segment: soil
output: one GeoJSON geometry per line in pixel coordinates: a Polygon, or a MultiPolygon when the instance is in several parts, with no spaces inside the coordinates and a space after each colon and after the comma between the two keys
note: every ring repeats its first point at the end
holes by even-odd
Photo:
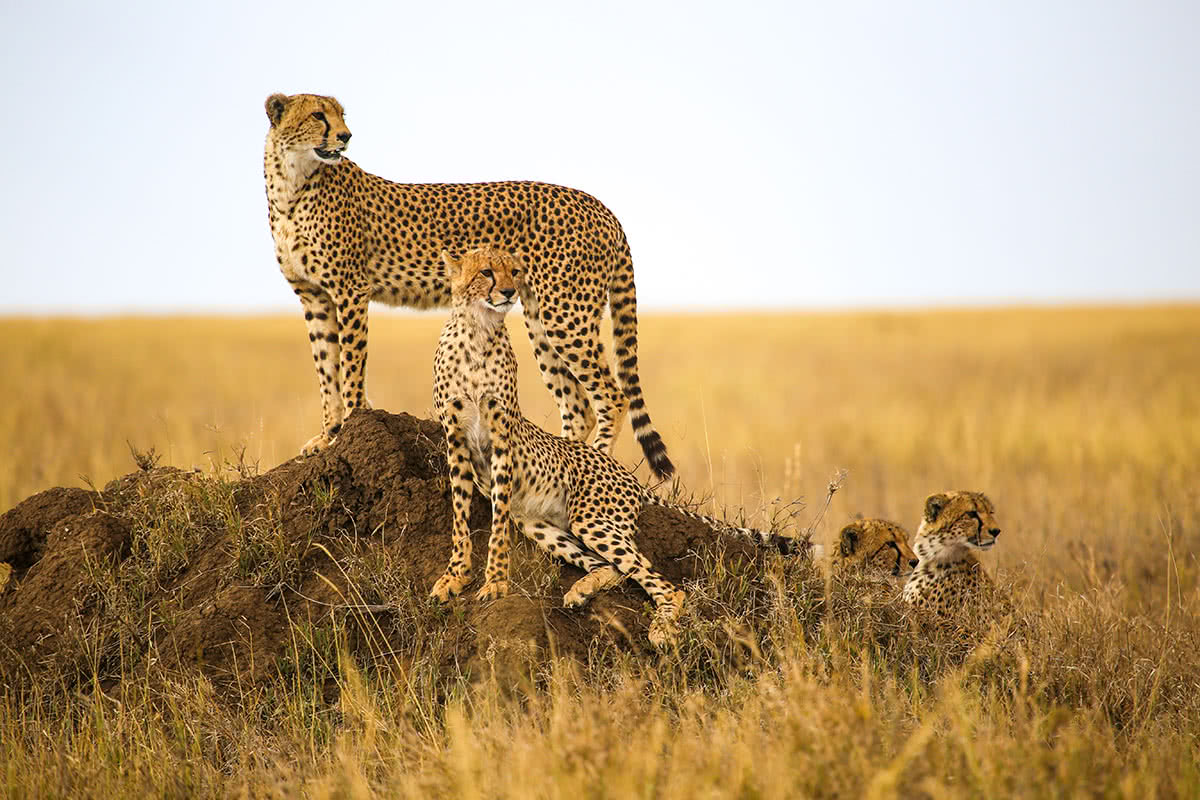
{"type": "MultiPolygon", "coordinates": [[[[240,568],[233,527],[201,509],[205,477],[172,468],[145,469],[115,480],[99,492],[57,487],[30,497],[0,517],[0,561],[12,566],[12,576],[0,595],[0,668],[11,679],[73,664],[84,675],[100,661],[117,658],[149,668],[198,669],[215,680],[257,681],[275,674],[294,651],[298,625],[321,626],[339,618],[364,620],[350,643],[372,639],[373,652],[405,653],[434,652],[444,668],[472,672],[521,669],[552,654],[583,659],[598,640],[636,652],[648,651],[649,598],[630,582],[596,597],[586,609],[562,609],[562,596],[582,572],[554,563],[526,542],[519,548],[513,563],[515,590],[506,598],[485,605],[473,599],[483,571],[490,516],[489,503],[477,493],[471,511],[476,581],[444,611],[431,611],[437,629],[418,635],[403,617],[412,609],[436,605],[425,597],[449,561],[452,524],[442,433],[437,422],[375,410],[355,412],[332,447],[312,457],[293,459],[263,474],[248,476],[232,485],[232,508],[239,520],[273,519],[289,542],[307,542],[285,574],[272,581],[254,580],[240,568]],[[174,568],[164,569],[136,608],[140,619],[111,620],[113,604],[96,575],[114,573],[128,559],[147,558],[139,527],[147,506],[195,503],[194,523],[184,531],[191,543],[174,568]],[[357,585],[352,563],[388,564],[391,585],[411,599],[409,607],[357,585]],[[155,653],[110,653],[98,632],[119,624],[152,626],[152,635],[124,637],[155,653]],[[520,574],[536,572],[543,578],[532,590],[520,574]]],[[[638,545],[656,567],[677,585],[694,579],[702,557],[717,557],[734,563],[762,558],[756,548],[722,536],[670,509],[648,507],[639,519],[638,545]]],[[[128,670],[108,669],[119,680],[128,670]]]]}

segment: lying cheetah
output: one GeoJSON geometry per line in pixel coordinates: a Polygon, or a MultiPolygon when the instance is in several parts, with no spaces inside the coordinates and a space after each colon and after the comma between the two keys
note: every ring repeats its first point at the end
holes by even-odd
{"type": "MultiPolygon", "coordinates": [[[[633,543],[638,517],[645,504],[671,505],[642,487],[634,476],[601,450],[545,432],[521,415],[517,391],[517,365],[503,317],[521,295],[522,302],[537,305],[523,278],[520,262],[510,254],[486,248],[470,251],[459,261],[443,253],[452,295],[452,312],[443,329],[434,359],[434,406],[445,430],[454,508],[453,548],[449,566],[430,594],[443,601],[460,592],[471,579],[471,544],[467,520],[473,485],[492,498],[492,527],[484,584],[476,596],[485,601],[508,593],[510,516],[542,548],[588,572],[564,597],[566,607],[583,604],[595,593],[629,576],[639,583],[655,602],[656,612],[649,636],[656,646],[668,640],[686,596],[653,568],[633,543]]],[[[762,545],[790,552],[793,541],[770,533],[734,527],[705,516],[678,509],[711,526],[745,536],[762,545]]]]}
{"type": "Polygon", "coordinates": [[[908,603],[943,614],[955,611],[971,599],[994,588],[991,580],[972,551],[987,549],[994,545],[1000,532],[992,502],[981,492],[953,491],[931,495],[926,501],[924,515],[917,532],[913,547],[920,561],[904,586],[903,597],[908,603]]]}
{"type": "Polygon", "coordinates": [[[456,254],[485,244],[517,252],[528,266],[527,282],[541,307],[540,315],[525,310],[527,328],[544,381],[557,400],[564,436],[584,442],[595,428],[595,447],[610,452],[627,410],[631,413],[632,429],[655,475],[668,477],[674,468],[646,410],[638,377],[636,296],[630,250],[622,228],[612,213],[593,197],[571,188],[531,182],[460,184],[396,184],[366,172],[342,155],[352,135],[344,122],[342,106],[332,96],[272,94],[265,102],[270,127],[265,141],[264,171],[270,223],[279,267],[302,302],[322,397],[323,430],[302,448],[306,455],[326,447],[340,430],[345,415],[364,405],[368,301],[424,308],[448,305],[451,292],[437,259],[442,248],[456,254]],[[612,375],[599,334],[604,308],[611,308],[618,386],[612,375]]]}
{"type": "MultiPolygon", "coordinates": [[[[853,521],[840,530],[838,547],[832,549],[830,556],[831,567],[834,572],[845,572],[855,569],[863,569],[873,574],[884,575],[894,578],[907,578],[918,564],[918,559],[908,543],[908,533],[900,526],[884,519],[865,519],[853,521]]],[[[823,549],[818,551],[814,545],[814,557],[818,558],[824,555],[823,549]]]]}

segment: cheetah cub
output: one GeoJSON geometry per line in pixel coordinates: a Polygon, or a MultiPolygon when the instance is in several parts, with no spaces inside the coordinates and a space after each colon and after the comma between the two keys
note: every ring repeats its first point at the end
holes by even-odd
{"type": "MultiPolygon", "coordinates": [[[[908,543],[908,534],[899,524],[878,518],[857,520],[844,526],[840,532],[838,544],[830,553],[830,565],[833,572],[840,573],[858,569],[902,583],[897,579],[909,577],[918,563],[918,558],[908,543]]],[[[824,557],[824,549],[814,545],[814,558],[824,557]]]]}
{"type": "MultiPolygon", "coordinates": [[[[517,364],[503,318],[521,296],[527,314],[537,314],[536,302],[522,281],[522,266],[514,255],[486,247],[467,252],[459,262],[442,253],[451,289],[452,309],[441,335],[434,359],[434,407],[445,431],[454,515],[453,546],[449,565],[430,593],[442,602],[462,591],[471,579],[471,544],[467,520],[473,485],[492,500],[492,526],[484,584],[476,596],[482,601],[503,597],[508,591],[510,518],[545,551],[583,569],[587,574],[564,595],[565,607],[583,605],[596,593],[630,576],[649,594],[656,608],[650,631],[650,642],[658,647],[671,638],[686,595],[661,575],[637,549],[633,539],[639,514],[645,504],[670,505],[641,486],[635,477],[604,452],[583,443],[549,434],[523,417],[517,397],[517,364]]],[[[713,527],[745,536],[762,545],[791,552],[793,541],[773,534],[734,527],[705,516],[678,509],[713,527]]]]}
{"type": "Polygon", "coordinates": [[[994,545],[1000,532],[992,502],[982,493],[961,491],[933,494],[926,500],[924,513],[913,547],[920,561],[904,586],[903,597],[910,604],[942,614],[953,612],[971,599],[994,589],[993,583],[974,554],[974,550],[986,550],[994,545]]]}

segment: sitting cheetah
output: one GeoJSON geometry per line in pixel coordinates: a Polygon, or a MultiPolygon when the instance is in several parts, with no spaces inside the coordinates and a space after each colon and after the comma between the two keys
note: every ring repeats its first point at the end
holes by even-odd
{"type": "Polygon", "coordinates": [[[584,442],[595,427],[595,447],[610,452],[627,410],[631,412],[632,429],[655,475],[669,477],[674,468],[646,410],[638,375],[636,295],[630,249],[618,220],[600,202],[579,190],[533,182],[458,184],[397,184],[366,172],[342,155],[352,135],[344,122],[342,106],[332,96],[272,94],[265,102],[270,128],[265,141],[264,171],[270,223],[279,267],[302,302],[322,397],[323,430],[302,448],[306,455],[326,447],[339,432],[344,416],[364,404],[368,301],[422,308],[446,306],[451,292],[437,259],[442,249],[458,254],[485,244],[519,253],[528,266],[527,283],[540,304],[540,315],[525,310],[527,328],[544,381],[558,401],[563,436],[584,442]],[[614,381],[599,333],[604,308],[611,308],[617,372],[621,387],[614,381]]]}
{"type": "MultiPolygon", "coordinates": [[[[594,594],[629,575],[652,597],[657,609],[649,638],[657,646],[669,639],[685,595],[651,567],[633,541],[638,517],[645,503],[671,505],[641,486],[635,477],[604,452],[576,441],[549,434],[522,416],[517,396],[517,365],[503,317],[520,296],[523,303],[537,304],[522,280],[521,264],[514,256],[488,248],[467,252],[460,262],[443,253],[452,296],[452,312],[443,329],[434,359],[434,406],[445,430],[454,510],[453,548],[449,566],[430,594],[443,601],[462,591],[471,578],[471,544],[467,520],[473,485],[492,498],[492,527],[484,584],[476,596],[485,601],[508,593],[510,516],[541,547],[588,572],[564,597],[566,607],[583,604],[594,594]]],[[[750,537],[754,542],[790,553],[793,541],[773,534],[735,527],[680,508],[683,513],[717,528],[750,537]]]]}
{"type": "Polygon", "coordinates": [[[973,597],[992,590],[993,583],[971,550],[984,550],[993,546],[1000,532],[995,519],[995,510],[991,501],[981,492],[953,491],[931,495],[926,501],[924,515],[917,532],[913,547],[920,561],[904,586],[903,597],[908,603],[943,614],[955,611],[973,597]]]}
{"type": "MultiPolygon", "coordinates": [[[[907,578],[918,564],[918,559],[908,543],[908,533],[900,526],[884,519],[862,519],[850,523],[843,527],[839,535],[839,544],[831,553],[831,567],[834,572],[844,572],[854,569],[863,569],[872,573],[897,578],[907,578]]],[[[824,555],[823,549],[818,551],[814,545],[814,558],[824,555]]]]}

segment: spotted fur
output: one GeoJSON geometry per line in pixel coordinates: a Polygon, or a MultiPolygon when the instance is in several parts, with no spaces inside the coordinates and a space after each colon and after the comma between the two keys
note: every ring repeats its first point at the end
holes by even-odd
{"type": "Polygon", "coordinates": [[[264,170],[271,228],[279,266],[303,305],[322,396],[323,430],[302,448],[307,454],[331,443],[347,414],[366,404],[365,391],[368,301],[422,308],[447,306],[451,295],[437,256],[444,249],[455,255],[489,244],[519,254],[528,267],[527,283],[541,306],[539,315],[526,310],[526,324],[541,373],[559,406],[563,436],[585,442],[595,428],[595,447],[610,452],[627,411],[635,434],[654,473],[665,478],[675,470],[645,408],[637,367],[637,318],[633,268],[628,243],[618,220],[598,200],[578,190],[535,182],[456,184],[398,184],[366,172],[342,155],[350,137],[341,105],[331,96],[274,94],[265,101],[270,127],[265,143],[264,170]],[[617,386],[599,332],[604,309],[612,310],[617,386]]]}
{"type": "Polygon", "coordinates": [[[977,598],[991,592],[994,586],[973,551],[987,549],[994,545],[1000,532],[992,502],[981,492],[953,491],[931,495],[926,501],[924,513],[913,547],[920,561],[904,586],[903,597],[910,604],[942,614],[952,613],[977,598]]]}
{"type": "Polygon", "coordinates": [[[908,543],[908,534],[900,525],[883,519],[861,519],[845,525],[840,532],[838,545],[832,549],[830,556],[831,567],[834,572],[845,572],[855,569],[861,569],[872,574],[897,579],[906,579],[918,564],[918,558],[908,543]]]}
{"type": "MultiPolygon", "coordinates": [[[[638,480],[605,452],[546,432],[521,415],[517,392],[517,364],[503,319],[519,293],[523,303],[534,303],[517,258],[489,248],[468,252],[459,262],[445,255],[454,304],[441,336],[434,360],[434,406],[445,430],[453,496],[454,526],[452,554],[446,571],[433,588],[432,595],[443,601],[462,591],[471,579],[471,547],[467,519],[473,485],[492,498],[493,519],[484,584],[476,597],[486,600],[502,596],[508,591],[510,518],[541,548],[585,570],[586,574],[563,598],[566,606],[584,604],[593,594],[629,576],[639,583],[656,604],[656,615],[650,637],[656,645],[668,640],[685,595],[655,570],[634,544],[638,516],[647,503],[671,505],[642,487],[638,480]]],[[[719,529],[746,536],[763,545],[789,550],[790,541],[769,533],[729,526],[714,519],[681,509],[689,515],[719,529]]]]}

